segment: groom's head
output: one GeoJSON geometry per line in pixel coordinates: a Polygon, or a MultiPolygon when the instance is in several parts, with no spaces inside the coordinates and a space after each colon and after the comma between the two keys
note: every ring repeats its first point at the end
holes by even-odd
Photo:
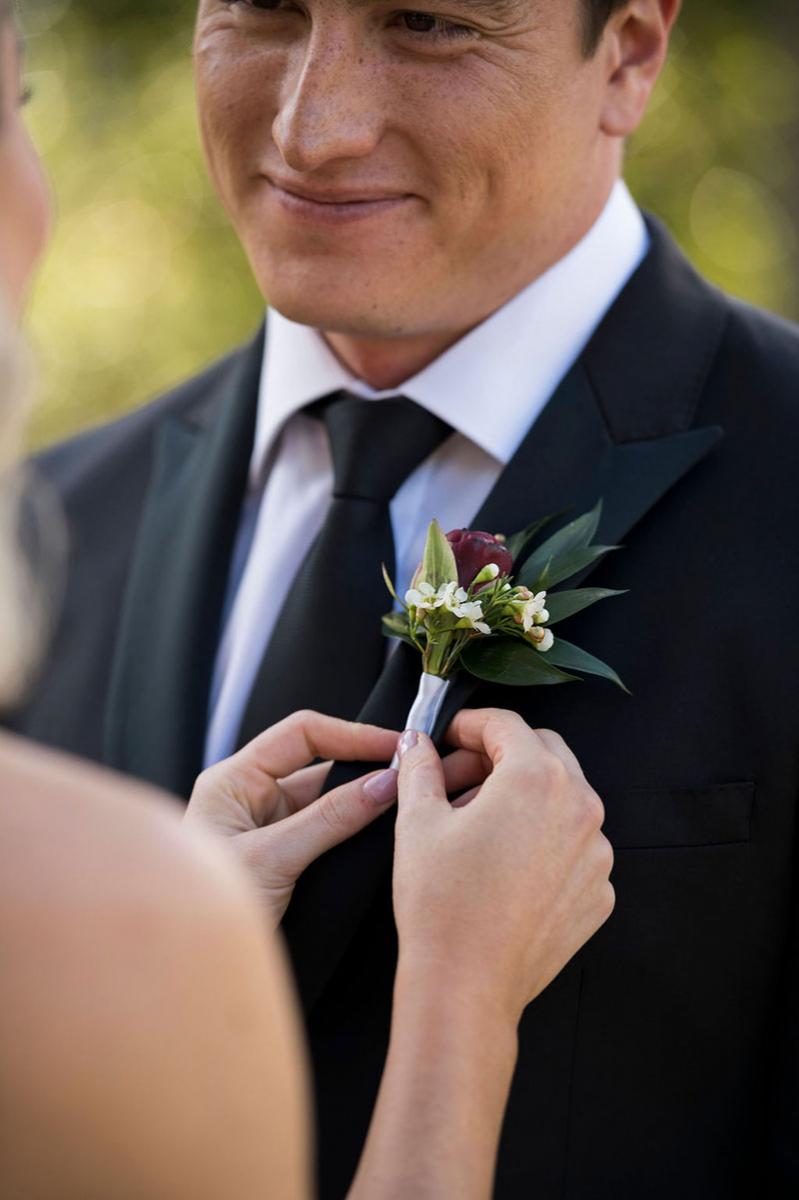
{"type": "Polygon", "coordinates": [[[596,218],[619,170],[624,138],[637,127],[659,72],[680,0],[419,0],[419,9],[384,0],[201,0],[196,37],[196,65],[201,121],[211,172],[267,298],[290,318],[324,329],[370,337],[460,332],[478,322],[562,256],[596,218]]]}

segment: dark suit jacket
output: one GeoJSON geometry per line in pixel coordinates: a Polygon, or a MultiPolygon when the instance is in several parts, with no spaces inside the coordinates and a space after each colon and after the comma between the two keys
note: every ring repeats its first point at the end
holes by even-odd
{"type": "MultiPolygon", "coordinates": [[[[799,1195],[798,993],[795,867],[799,784],[799,335],[794,327],[727,299],[701,281],[655,224],[652,250],[506,469],[474,525],[511,532],[541,515],[570,506],[578,513],[605,497],[600,539],[626,547],[590,572],[592,583],[631,591],[573,618],[567,635],[615,665],[634,693],[632,699],[596,680],[554,688],[455,687],[442,723],[460,703],[514,707],[533,725],[554,727],[566,738],[607,807],[606,831],[616,849],[617,909],[609,922],[526,1012],[520,1029],[520,1054],[499,1155],[496,1195],[506,1200],[660,1200],[799,1195]]],[[[30,735],[187,794],[199,765],[210,679],[230,555],[252,442],[261,338],[162,400],[127,418],[49,451],[37,463],[62,497],[74,536],[65,608],[40,685],[15,724],[30,735]]],[[[360,1151],[384,1060],[396,946],[390,907],[391,813],[356,838],[323,858],[302,878],[286,921],[316,1072],[322,1197],[343,1197],[360,1151]]],[[[401,646],[365,706],[363,718],[398,727],[414,693],[419,664],[401,646]]]]}

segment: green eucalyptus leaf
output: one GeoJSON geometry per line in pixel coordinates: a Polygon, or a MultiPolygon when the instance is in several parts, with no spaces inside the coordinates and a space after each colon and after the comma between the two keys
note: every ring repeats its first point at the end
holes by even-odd
{"type": "Polygon", "coordinates": [[[585,514],[565,526],[540,545],[522,565],[516,577],[517,583],[522,581],[521,576],[536,579],[541,575],[548,561],[588,547],[597,531],[602,509],[602,499],[591,512],[585,514]]]}
{"type": "Polygon", "coordinates": [[[447,583],[459,580],[457,566],[453,549],[438,521],[433,519],[429,527],[423,556],[420,580],[428,583],[436,589],[447,583]]]}
{"type": "Polygon", "coordinates": [[[588,588],[550,593],[547,597],[546,605],[550,618],[547,624],[551,626],[579,612],[604,599],[626,594],[626,591],[597,588],[588,588]]]}
{"type": "Polygon", "coordinates": [[[405,613],[397,612],[391,612],[382,617],[382,629],[384,636],[389,637],[398,638],[406,642],[411,645],[415,645],[410,635],[408,619],[405,613]]]}
{"type": "Polygon", "coordinates": [[[551,685],[580,680],[579,676],[566,674],[547,662],[545,656],[531,646],[517,640],[501,638],[491,638],[480,642],[474,642],[466,648],[460,660],[461,664],[470,674],[484,681],[514,686],[551,685]]]}
{"type": "Polygon", "coordinates": [[[617,546],[587,546],[566,551],[562,554],[553,556],[539,565],[528,560],[521,572],[516,576],[515,583],[529,588],[534,592],[551,589],[559,583],[577,574],[610,552],[621,548],[617,546]]]}
{"type": "Polygon", "coordinates": [[[507,549],[515,561],[522,553],[530,541],[546,526],[559,517],[564,515],[567,510],[562,510],[534,522],[522,531],[509,536],[505,543],[507,549]]]}
{"type": "Polygon", "coordinates": [[[579,670],[589,674],[600,676],[614,683],[629,695],[631,694],[616,672],[609,666],[599,659],[569,642],[556,637],[553,646],[547,653],[546,658],[555,666],[572,670],[579,670]]]}

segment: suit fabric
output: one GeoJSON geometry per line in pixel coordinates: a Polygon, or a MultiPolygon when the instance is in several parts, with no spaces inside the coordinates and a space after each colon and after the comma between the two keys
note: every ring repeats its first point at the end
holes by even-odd
{"type": "MultiPolygon", "coordinates": [[[[799,330],[720,295],[697,276],[662,229],[652,222],[650,252],[502,474],[473,526],[510,533],[546,513],[566,508],[578,513],[605,498],[599,540],[625,546],[582,577],[630,593],[574,616],[563,634],[613,664],[631,688],[632,699],[596,680],[552,688],[512,689],[458,682],[448,697],[440,729],[461,704],[513,707],[533,726],[556,728],[571,746],[607,809],[606,831],[615,849],[616,912],[523,1016],[516,1070],[499,1152],[495,1194],[503,1200],[777,1197],[796,1195],[799,1187],[799,994],[795,875],[799,781],[799,540],[799,402],[799,330]]],[[[220,630],[226,578],[252,443],[262,343],[256,341],[143,411],[44,453],[36,465],[62,499],[73,534],[66,603],[40,683],[14,724],[20,731],[187,795],[200,764],[213,657],[220,630]]],[[[315,1073],[321,1197],[344,1197],[363,1141],[386,1052],[396,945],[390,902],[392,812],[305,872],[284,923],[303,1004],[315,1073]]],[[[404,645],[390,660],[361,714],[365,720],[400,728],[415,691],[419,663],[404,645]]],[[[358,769],[337,764],[331,783],[358,769]]]]}

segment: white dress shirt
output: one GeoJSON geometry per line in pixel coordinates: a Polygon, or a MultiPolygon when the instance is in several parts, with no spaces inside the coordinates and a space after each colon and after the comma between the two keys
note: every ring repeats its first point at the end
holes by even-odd
{"type": "Polygon", "coordinates": [[[595,225],[570,253],[404,385],[378,393],[346,371],[317,330],[294,323],[270,309],[249,484],[231,570],[226,621],[216,660],[205,751],[206,766],[231,753],[258,668],[292,580],[322,526],[332,493],[333,471],[325,427],[300,411],[312,401],[342,388],[375,401],[401,393],[447,422],[456,431],[401,486],[390,506],[396,553],[396,587],[402,596],[421,558],[428,523],[436,516],[445,529],[469,526],[505,466],[647,251],[649,238],[642,218],[625,185],[619,181],[595,225]]]}

